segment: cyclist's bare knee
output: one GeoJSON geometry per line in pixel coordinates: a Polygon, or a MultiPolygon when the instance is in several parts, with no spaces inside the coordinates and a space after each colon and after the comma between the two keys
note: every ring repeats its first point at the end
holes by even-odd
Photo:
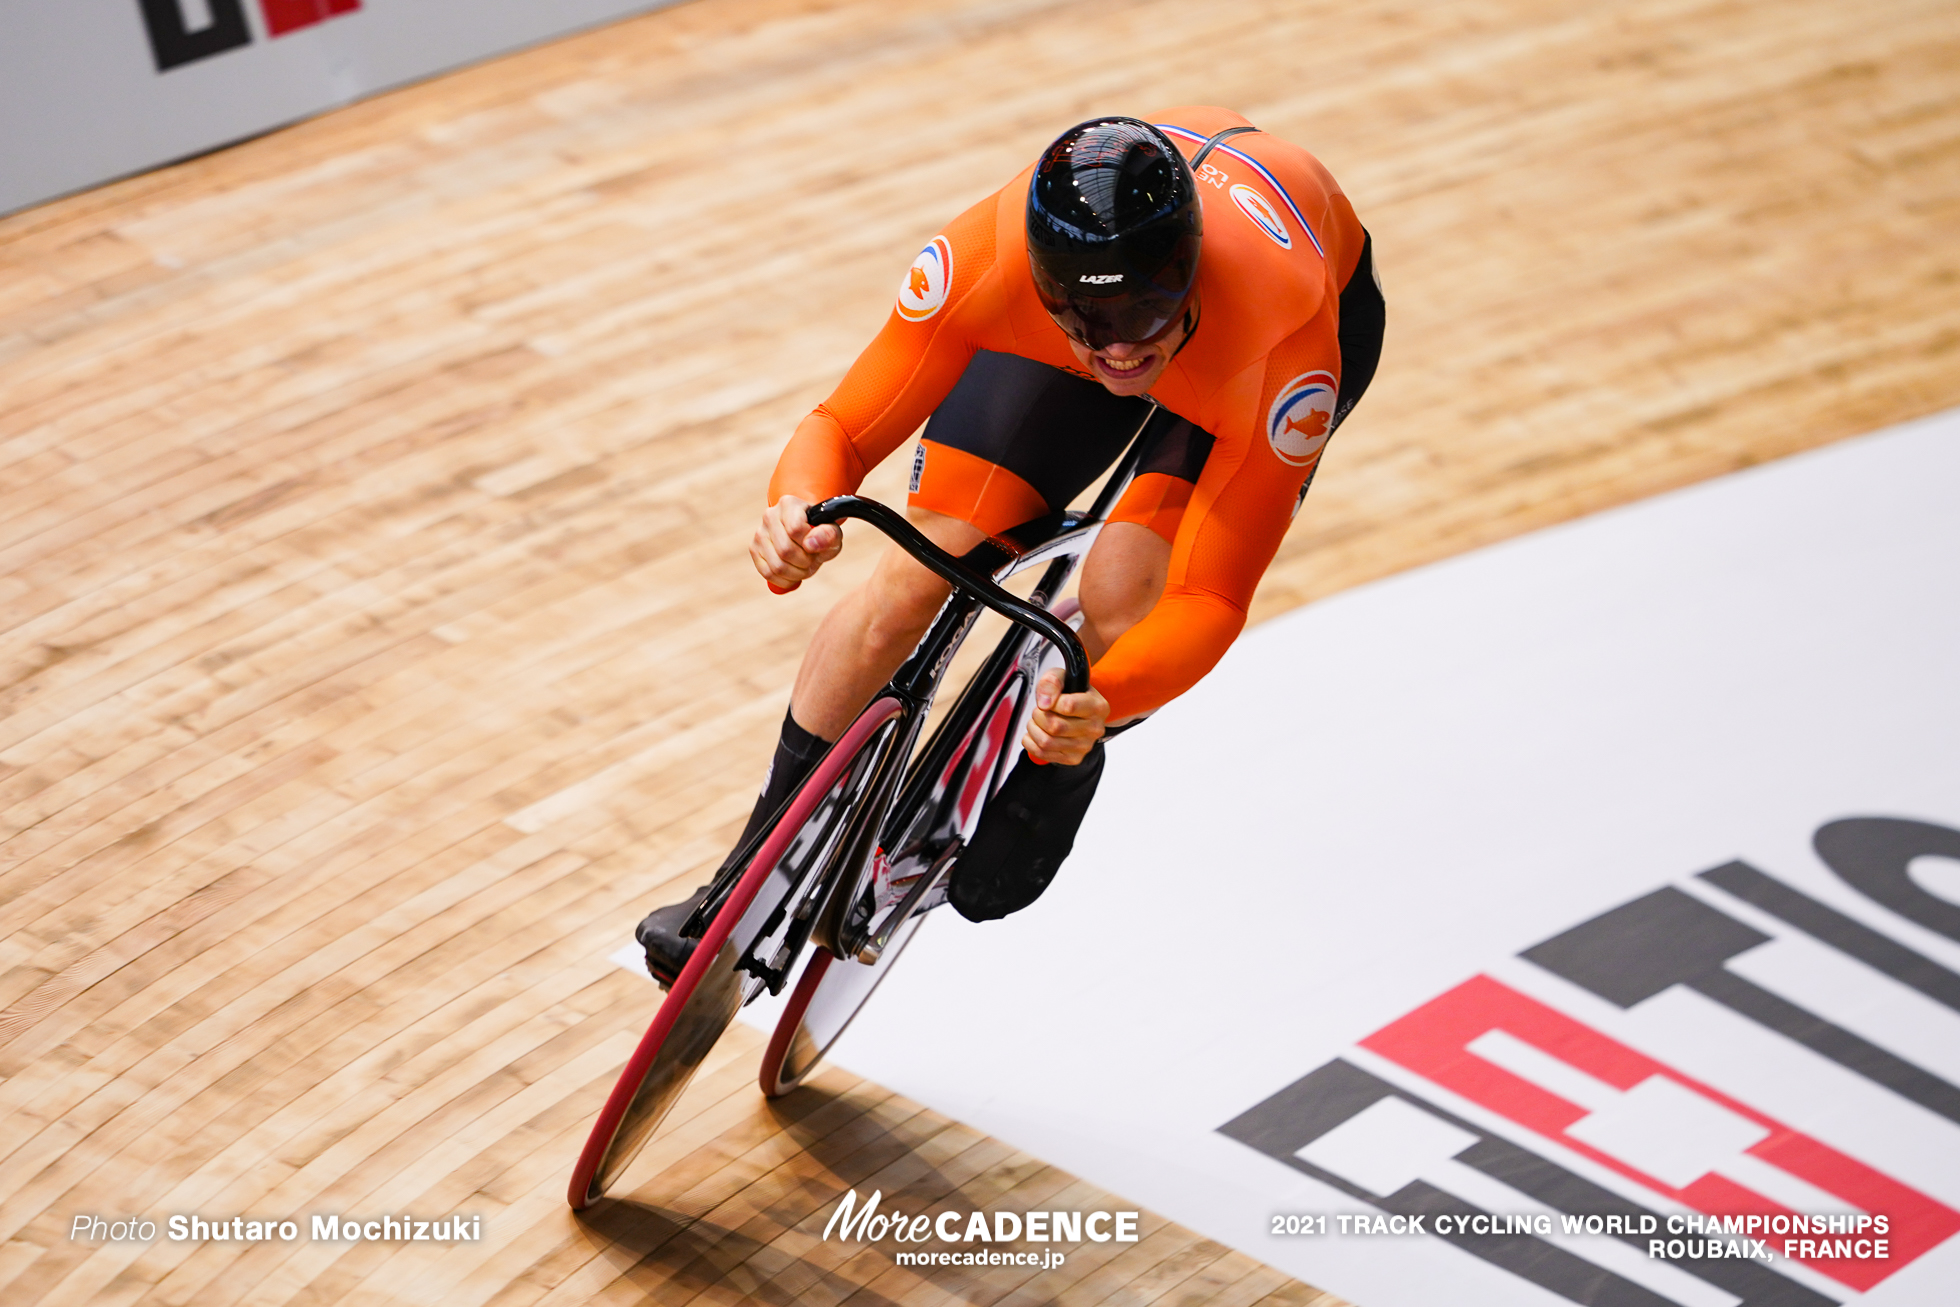
{"type": "Polygon", "coordinates": [[[1081,636],[1091,659],[1099,659],[1111,644],[1152,610],[1164,591],[1172,546],[1149,528],[1130,522],[1110,522],[1103,529],[1084,564],[1078,596],[1085,616],[1081,636]]]}

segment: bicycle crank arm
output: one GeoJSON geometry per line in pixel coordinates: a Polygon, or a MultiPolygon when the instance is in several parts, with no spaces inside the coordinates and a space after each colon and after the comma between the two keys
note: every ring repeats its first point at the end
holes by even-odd
{"type": "Polygon", "coordinates": [[[919,877],[903,899],[888,915],[884,926],[852,955],[864,965],[875,965],[890,942],[898,926],[910,917],[917,905],[942,878],[964,847],[963,839],[956,836],[919,877]]]}

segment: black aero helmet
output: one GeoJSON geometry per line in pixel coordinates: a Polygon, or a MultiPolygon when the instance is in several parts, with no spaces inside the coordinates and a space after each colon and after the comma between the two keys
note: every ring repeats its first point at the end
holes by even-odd
{"type": "Polygon", "coordinates": [[[1203,216],[1192,172],[1168,137],[1149,124],[1131,118],[1105,117],[1082,123],[1061,134],[1039,157],[1030,186],[1026,214],[1028,249],[1035,287],[1046,309],[1067,334],[1094,350],[1121,341],[1147,343],[1165,335],[1185,313],[1196,283],[1203,216]]]}

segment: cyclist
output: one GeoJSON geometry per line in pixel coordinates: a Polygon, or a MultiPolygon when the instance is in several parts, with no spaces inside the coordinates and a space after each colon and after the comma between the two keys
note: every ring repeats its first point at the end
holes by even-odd
{"type": "MultiPolygon", "coordinates": [[[[926,421],[912,464],[909,512],[924,534],[951,553],[1067,506],[1144,430],[1140,469],[1084,562],[1078,589],[1093,685],[1081,694],[1061,695],[1059,670],[1042,677],[1024,748],[1039,765],[1014,767],[953,870],[947,897],[970,920],[996,919],[1035,901],[1068,853],[1103,767],[1102,739],[1185,691],[1214,666],[1243,627],[1247,606],[1310,482],[1327,439],[1365,391],[1378,362],[1385,314],[1368,236],[1332,177],[1314,157],[1222,108],[1181,107],[1137,119],[1103,116],[1068,129],[1029,168],[936,235],[909,267],[888,321],[827,401],[802,421],[777,464],[750,557],[773,589],[792,590],[841,550],[840,529],[807,524],[809,505],[847,492],[926,421]]],[[[889,550],[865,585],[832,608],[804,656],[771,767],[740,844],[769,819],[916,645],[950,588],[900,550],[889,550]]],[[[637,930],[655,978],[671,984],[695,945],[679,933],[707,889],[652,913],[637,930]]]]}

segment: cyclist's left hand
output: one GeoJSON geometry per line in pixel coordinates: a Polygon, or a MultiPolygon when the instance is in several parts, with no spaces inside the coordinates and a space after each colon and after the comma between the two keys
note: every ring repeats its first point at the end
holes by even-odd
{"type": "Polygon", "coordinates": [[[1110,705],[1093,686],[1079,694],[1062,694],[1061,687],[1063,674],[1060,668],[1050,668],[1040,679],[1036,688],[1036,707],[1030,719],[1025,745],[1030,756],[1040,762],[1073,765],[1079,763],[1104,732],[1110,705]]]}

